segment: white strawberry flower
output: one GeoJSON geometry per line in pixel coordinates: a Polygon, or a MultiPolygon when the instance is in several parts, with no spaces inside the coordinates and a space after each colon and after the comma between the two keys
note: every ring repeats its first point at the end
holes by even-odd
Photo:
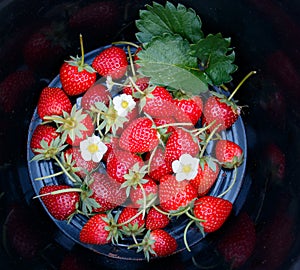
{"type": "Polygon", "coordinates": [[[113,99],[113,104],[116,111],[119,116],[126,117],[128,113],[129,112],[136,107],[136,103],[131,95],[124,94],[120,94],[122,95],[116,96],[113,99]]]}
{"type": "Polygon", "coordinates": [[[176,160],[172,162],[172,169],[173,171],[176,175],[176,180],[179,181],[187,180],[191,180],[195,178],[198,172],[199,160],[198,158],[195,158],[188,154],[184,154],[180,156],[179,160],[176,160]]]}
{"type": "Polygon", "coordinates": [[[107,147],[100,139],[101,138],[93,134],[91,137],[86,137],[88,138],[80,142],[80,146],[81,154],[82,158],[86,161],[91,161],[91,160],[95,162],[100,162],[106,152],[108,148],[107,147]]]}

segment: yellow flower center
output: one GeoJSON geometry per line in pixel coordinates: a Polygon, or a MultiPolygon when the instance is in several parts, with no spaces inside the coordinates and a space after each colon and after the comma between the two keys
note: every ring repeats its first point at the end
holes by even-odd
{"type": "Polygon", "coordinates": [[[128,102],[124,100],[121,102],[121,104],[122,108],[126,109],[128,106],[128,102]]]}
{"type": "Polygon", "coordinates": [[[186,165],[185,164],[182,168],[182,170],[184,173],[188,173],[191,172],[192,169],[190,164],[186,165]]]}
{"type": "Polygon", "coordinates": [[[97,152],[99,149],[97,144],[90,144],[88,147],[88,151],[93,154],[97,152]]]}

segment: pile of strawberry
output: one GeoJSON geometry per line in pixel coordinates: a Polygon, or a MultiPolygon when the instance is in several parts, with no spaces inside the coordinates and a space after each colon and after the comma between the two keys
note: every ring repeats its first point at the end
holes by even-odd
{"type": "Polygon", "coordinates": [[[236,143],[225,138],[226,130],[230,129],[239,117],[240,109],[230,98],[211,89],[200,95],[196,95],[182,89],[174,89],[167,86],[154,84],[151,79],[140,72],[139,54],[144,47],[132,44],[120,46],[113,44],[104,48],[92,59],[90,64],[85,63],[81,38],[82,57],[73,57],[62,64],[59,75],[60,85],[55,87],[48,86],[42,90],[37,106],[38,123],[35,128],[30,139],[30,148],[33,156],[31,162],[54,162],[55,174],[42,176],[34,181],[39,181],[55,177],[59,179],[58,184],[49,184],[42,187],[37,195],[54,219],[70,222],[75,215],[82,215],[86,217],[86,222],[80,232],[79,241],[86,244],[101,245],[112,244],[116,245],[125,240],[132,239],[132,244],[127,248],[135,248],[137,252],[144,252],[145,258],[165,256],[175,253],[179,246],[170,229],[172,222],[181,216],[188,220],[182,236],[187,249],[190,250],[186,235],[190,227],[196,223],[200,236],[218,230],[230,215],[232,208],[232,202],[222,198],[232,187],[236,180],[236,171],[243,161],[243,149],[236,143]],[[234,176],[227,190],[216,196],[210,196],[209,192],[216,182],[220,173],[225,170],[234,170],[234,176]]]}

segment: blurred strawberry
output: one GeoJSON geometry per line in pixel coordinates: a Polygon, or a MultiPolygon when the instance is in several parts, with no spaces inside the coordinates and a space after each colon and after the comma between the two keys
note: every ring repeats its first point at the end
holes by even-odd
{"type": "Polygon", "coordinates": [[[0,84],[0,106],[1,110],[7,113],[11,113],[15,111],[15,110],[19,110],[25,106],[24,98],[29,94],[36,82],[35,76],[31,71],[27,70],[19,70],[9,74],[0,84]]]}
{"type": "Polygon", "coordinates": [[[256,235],[254,223],[246,212],[242,212],[233,220],[228,225],[223,232],[217,246],[219,253],[223,256],[225,261],[231,265],[230,269],[235,269],[241,267],[248,260],[252,253],[254,249],[256,241],[256,235]]]}

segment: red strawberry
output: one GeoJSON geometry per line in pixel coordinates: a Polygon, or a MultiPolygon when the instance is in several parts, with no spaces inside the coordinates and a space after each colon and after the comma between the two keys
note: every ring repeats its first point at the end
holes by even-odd
{"type": "Polygon", "coordinates": [[[96,73],[94,69],[89,65],[84,62],[84,55],[82,37],[80,34],[81,52],[82,53],[81,57],[75,57],[77,58],[71,56],[71,60],[65,61],[60,69],[60,80],[63,88],[66,93],[71,96],[75,96],[81,94],[85,92],[95,83],[96,79],[96,73]]]}
{"type": "Polygon", "coordinates": [[[195,96],[191,98],[175,99],[174,99],[173,103],[180,108],[180,111],[176,113],[176,120],[179,122],[190,122],[194,125],[196,125],[202,114],[203,104],[202,100],[199,96],[195,96]]]}
{"type": "Polygon", "coordinates": [[[27,70],[20,70],[9,74],[0,84],[0,109],[7,113],[11,113],[15,110],[21,109],[24,102],[24,98],[29,94],[33,87],[36,81],[34,75],[31,71],[27,70]]]}
{"type": "Polygon", "coordinates": [[[203,160],[205,161],[200,161],[200,165],[199,166],[197,175],[194,179],[190,180],[190,182],[198,192],[198,196],[202,196],[206,195],[215,182],[217,178],[220,171],[220,167],[216,162],[212,161],[213,160],[209,161],[203,160]]]}
{"type": "Polygon", "coordinates": [[[169,91],[165,88],[164,87],[156,86],[154,89],[148,88],[150,90],[145,90],[145,96],[141,98],[141,102],[140,105],[142,106],[142,110],[149,115],[153,117],[162,117],[166,118],[171,117],[174,115],[173,104],[173,98],[169,91]]]}
{"type": "Polygon", "coordinates": [[[155,257],[161,257],[168,256],[172,254],[176,251],[178,245],[177,244],[176,239],[167,232],[161,229],[156,229],[158,230],[148,231],[148,232],[145,236],[142,242],[143,249],[146,259],[149,260],[150,254],[155,257]]]}
{"type": "Polygon", "coordinates": [[[55,87],[45,87],[42,91],[39,98],[37,108],[37,112],[40,118],[44,120],[44,117],[47,116],[58,115],[62,115],[64,111],[70,113],[72,108],[72,106],[71,102],[68,97],[61,88],[55,87]]]}
{"type": "Polygon", "coordinates": [[[163,210],[168,211],[175,211],[179,210],[179,208],[187,206],[191,201],[197,198],[197,190],[186,180],[181,181],[177,181],[175,175],[166,175],[160,180],[159,191],[159,195],[160,205],[163,210]]]}
{"type": "Polygon", "coordinates": [[[221,238],[217,244],[217,248],[219,252],[224,258],[226,262],[230,263],[231,269],[240,268],[247,261],[253,252],[255,246],[256,240],[256,236],[255,227],[254,223],[246,212],[242,212],[241,214],[232,221],[222,234],[221,238]]]}
{"type": "Polygon", "coordinates": [[[215,153],[217,160],[221,163],[224,168],[233,168],[237,166],[240,166],[243,161],[243,151],[241,147],[237,144],[234,142],[227,140],[218,140],[216,144],[215,149],[215,153]]]}
{"type": "Polygon", "coordinates": [[[135,153],[141,153],[150,151],[154,149],[158,145],[159,141],[159,135],[157,130],[153,128],[153,122],[148,118],[144,117],[140,117],[132,121],[125,129],[121,135],[119,142],[120,147],[128,151],[135,153]]]}
{"type": "Polygon", "coordinates": [[[110,153],[107,159],[106,165],[106,169],[109,176],[118,182],[121,183],[125,182],[125,180],[124,175],[127,174],[134,164],[139,163],[142,167],[143,165],[143,161],[141,157],[137,155],[127,151],[115,149],[113,149],[110,153]]]}
{"type": "MultiPolygon", "coordinates": [[[[147,214],[145,224],[146,228],[150,230],[162,229],[166,227],[170,222],[170,220],[168,216],[158,211],[154,208],[150,208],[149,212],[147,214]]],[[[159,207],[158,207],[159,209],[161,208],[159,207]]]]}
{"type": "Polygon", "coordinates": [[[208,98],[204,105],[203,114],[203,125],[207,125],[214,121],[216,122],[209,130],[211,131],[219,125],[220,125],[216,132],[232,127],[231,126],[235,123],[238,118],[240,114],[240,108],[232,101],[223,95],[214,93],[213,95],[208,98]]]}
{"type": "Polygon", "coordinates": [[[33,132],[30,143],[30,147],[34,154],[40,154],[34,149],[41,149],[41,141],[44,140],[48,145],[49,146],[52,140],[53,140],[59,136],[59,133],[56,132],[56,128],[47,124],[41,124],[37,126],[33,132]]]}
{"type": "Polygon", "coordinates": [[[124,50],[121,48],[115,46],[111,46],[103,51],[98,55],[95,57],[92,63],[92,67],[102,76],[111,76],[112,79],[120,79],[125,75],[127,68],[128,64],[127,60],[127,56],[124,50]]]}
{"type": "Polygon", "coordinates": [[[223,224],[226,220],[230,214],[232,209],[232,203],[229,201],[221,198],[210,196],[205,196],[196,200],[194,204],[194,216],[199,219],[206,221],[201,223],[202,228],[203,226],[203,231],[207,233],[213,232],[219,229],[223,224]]]}
{"type": "Polygon", "coordinates": [[[139,211],[138,208],[134,208],[130,206],[126,207],[124,207],[121,211],[117,221],[118,224],[124,224],[121,228],[125,234],[130,235],[132,234],[137,235],[141,233],[145,225],[145,219],[144,219],[142,214],[137,215],[139,211]]]}
{"type": "MultiPolygon", "coordinates": [[[[149,78],[147,77],[138,77],[135,82],[136,86],[138,86],[139,90],[144,91],[149,85],[149,78]]],[[[134,95],[137,91],[135,87],[130,83],[130,86],[127,86],[123,88],[123,93],[130,95],[134,95]]],[[[134,99],[137,100],[137,98],[134,99]]]]}
{"type": "Polygon", "coordinates": [[[101,102],[108,106],[109,102],[109,99],[111,96],[110,92],[107,89],[104,85],[100,84],[95,84],[89,88],[82,97],[81,101],[81,105],[84,110],[90,110],[92,105],[93,105],[97,102],[101,102]]]}
{"type": "Polygon", "coordinates": [[[175,160],[178,160],[182,154],[190,154],[191,156],[195,156],[198,154],[199,150],[199,146],[196,140],[189,132],[185,130],[180,128],[176,128],[176,130],[171,134],[166,143],[165,152],[165,160],[171,163],[175,160]]]}
{"type": "Polygon", "coordinates": [[[103,213],[104,214],[98,214],[91,217],[82,228],[79,235],[79,238],[81,242],[89,244],[101,245],[106,244],[111,242],[110,237],[109,239],[110,231],[105,227],[109,226],[108,217],[108,215],[103,213]]]}
{"type": "Polygon", "coordinates": [[[155,180],[158,181],[165,175],[173,173],[172,172],[172,167],[170,163],[165,161],[164,152],[164,150],[160,147],[158,147],[155,151],[152,158],[151,155],[153,153],[149,153],[146,158],[149,160],[151,156],[151,160],[149,165],[150,167],[149,176],[155,180]]]}
{"type": "Polygon", "coordinates": [[[70,189],[70,186],[66,185],[51,185],[49,186],[44,186],[39,190],[39,195],[44,195],[41,198],[47,209],[52,216],[56,219],[61,220],[65,220],[69,218],[73,214],[76,212],[79,201],[79,196],[78,192],[70,191],[58,194],[51,194],[52,192],[61,191],[65,189],[70,189]]]}
{"type": "Polygon", "coordinates": [[[81,177],[85,177],[87,173],[92,171],[92,170],[96,169],[99,164],[99,163],[92,161],[85,161],[82,157],[79,147],[70,147],[72,148],[68,148],[64,153],[66,158],[68,155],[72,155],[72,161],[74,161],[75,162],[74,167],[77,168],[81,168],[75,173],[81,177]]]}
{"type": "Polygon", "coordinates": [[[138,207],[136,208],[142,207],[144,202],[147,202],[154,198],[157,194],[158,190],[158,187],[154,180],[150,178],[150,177],[146,175],[143,179],[145,179],[147,182],[137,186],[136,188],[131,189],[130,193],[130,197],[132,204],[133,207],[138,207]],[[146,197],[144,199],[144,193],[146,197]],[[143,191],[142,189],[143,187],[143,191]]]}
{"type": "Polygon", "coordinates": [[[95,199],[100,206],[98,208],[94,208],[92,212],[103,212],[114,208],[119,205],[121,205],[126,201],[126,196],[125,189],[120,188],[120,184],[112,179],[106,174],[103,174],[98,172],[94,172],[91,176],[92,182],[89,186],[89,188],[94,193],[89,197],[95,199]]]}

